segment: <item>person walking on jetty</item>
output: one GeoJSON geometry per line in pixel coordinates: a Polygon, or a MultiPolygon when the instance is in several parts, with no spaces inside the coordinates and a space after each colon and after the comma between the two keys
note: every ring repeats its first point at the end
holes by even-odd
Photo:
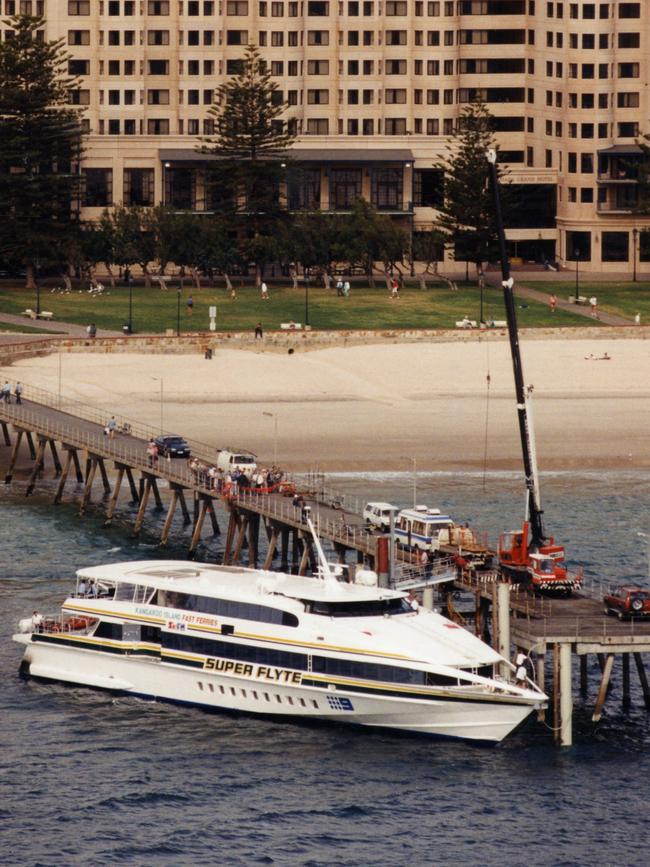
{"type": "Polygon", "coordinates": [[[20,405],[22,402],[23,384],[18,380],[15,387],[14,392],[16,400],[16,404],[20,405]]]}
{"type": "Polygon", "coordinates": [[[0,396],[3,401],[8,404],[12,403],[11,402],[11,387],[9,381],[6,380],[0,391],[0,396]]]}
{"type": "Polygon", "coordinates": [[[113,415],[106,425],[106,430],[110,438],[114,439],[116,434],[117,428],[117,423],[113,415]]]}
{"type": "Polygon", "coordinates": [[[150,439],[147,445],[147,451],[149,466],[152,468],[157,461],[158,455],[158,448],[154,440],[150,439]]]}

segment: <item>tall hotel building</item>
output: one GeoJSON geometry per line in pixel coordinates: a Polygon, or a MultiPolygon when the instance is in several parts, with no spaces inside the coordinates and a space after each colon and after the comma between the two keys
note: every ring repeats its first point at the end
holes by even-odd
{"type": "Polygon", "coordinates": [[[0,0],[5,16],[20,11],[46,15],[46,38],[62,38],[68,46],[70,72],[82,78],[76,101],[84,108],[88,135],[85,161],[84,217],[91,218],[112,204],[169,204],[182,209],[208,212],[197,137],[211,132],[208,110],[216,87],[235,71],[247,43],[257,44],[288,107],[286,116],[297,132],[294,157],[304,166],[300,188],[289,191],[289,207],[344,211],[361,195],[417,232],[432,225],[441,180],[435,167],[464,106],[480,97],[493,115],[502,158],[525,206],[507,230],[511,254],[524,260],[555,258],[564,264],[579,258],[581,269],[603,272],[629,270],[650,258],[642,218],[635,214],[638,164],[642,155],[636,139],[649,130],[650,2],[543,2],[539,0],[123,0],[0,0]]]}

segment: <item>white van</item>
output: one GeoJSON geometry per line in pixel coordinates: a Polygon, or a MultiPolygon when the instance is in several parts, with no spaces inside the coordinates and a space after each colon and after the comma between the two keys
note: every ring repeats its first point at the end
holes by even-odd
{"type": "Polygon", "coordinates": [[[453,521],[449,516],[441,514],[439,509],[430,509],[425,506],[418,506],[400,511],[397,517],[395,527],[395,541],[404,547],[414,550],[438,551],[441,543],[447,543],[449,539],[449,532],[454,525],[453,521]]]}
{"type": "Polygon", "coordinates": [[[219,450],[217,456],[217,468],[221,470],[225,473],[233,473],[238,470],[243,472],[249,479],[257,469],[256,459],[256,455],[245,450],[237,450],[228,448],[219,450]]]}
{"type": "Polygon", "coordinates": [[[398,511],[397,507],[385,502],[370,502],[365,505],[363,512],[363,517],[367,526],[376,528],[383,532],[387,532],[389,529],[391,511],[395,513],[398,511]]]}

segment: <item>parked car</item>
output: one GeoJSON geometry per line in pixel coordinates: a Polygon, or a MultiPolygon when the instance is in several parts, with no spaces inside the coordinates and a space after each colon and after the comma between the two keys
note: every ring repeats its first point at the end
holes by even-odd
{"type": "Polygon", "coordinates": [[[367,526],[375,528],[383,532],[388,532],[390,524],[390,515],[391,511],[397,514],[397,507],[385,502],[368,502],[365,506],[363,512],[363,517],[367,526]]]}
{"type": "Polygon", "coordinates": [[[627,617],[637,617],[650,616],[650,590],[636,585],[620,585],[604,597],[604,610],[606,614],[615,615],[621,620],[627,617]]]}
{"type": "Polygon", "coordinates": [[[189,458],[191,454],[190,446],[184,438],[179,435],[161,435],[154,440],[158,448],[158,452],[161,457],[182,458],[189,458]]]}

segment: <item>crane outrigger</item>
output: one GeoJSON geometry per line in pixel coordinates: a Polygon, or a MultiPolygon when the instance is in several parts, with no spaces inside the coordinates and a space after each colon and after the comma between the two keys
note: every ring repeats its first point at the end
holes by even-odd
{"type": "Polygon", "coordinates": [[[502,274],[502,284],[514,376],[519,428],[522,450],[526,489],[526,512],[522,529],[504,533],[500,536],[498,548],[499,563],[502,572],[516,581],[530,583],[535,591],[568,595],[582,583],[582,573],[569,573],[566,566],[564,546],[555,543],[554,538],[547,536],[544,527],[532,416],[532,386],[525,387],[524,382],[513,288],[514,282],[510,274],[510,266],[507,254],[497,171],[497,152],[491,149],[487,155],[493,189],[502,274]]]}

